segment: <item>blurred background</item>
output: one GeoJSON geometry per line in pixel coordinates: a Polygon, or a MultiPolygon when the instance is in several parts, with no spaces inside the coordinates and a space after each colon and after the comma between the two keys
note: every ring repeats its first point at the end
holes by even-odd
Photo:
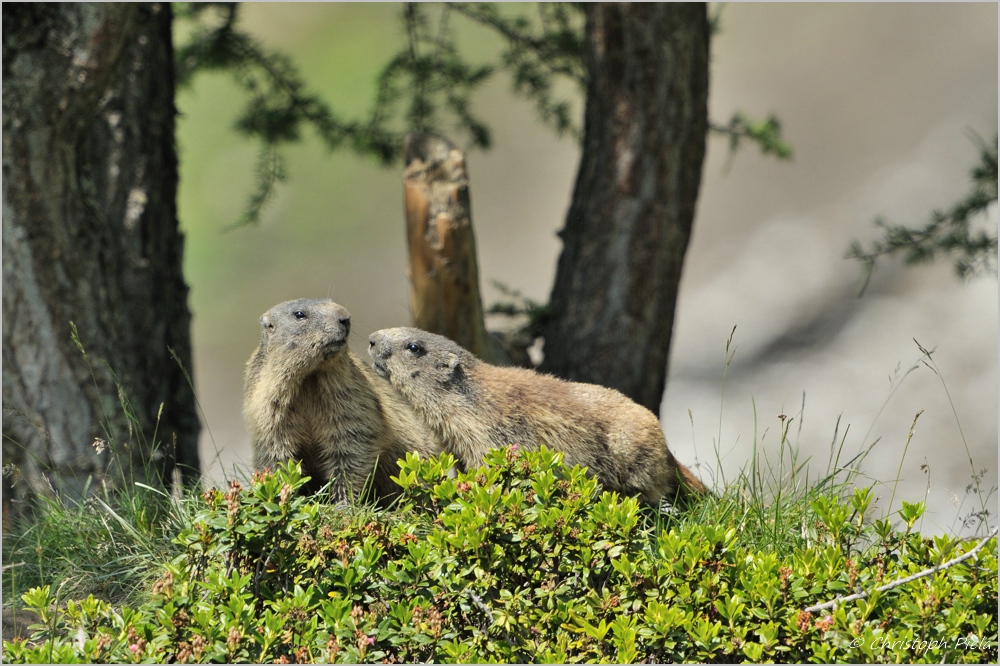
{"type": "MultiPolygon", "coordinates": [[[[965,492],[975,470],[986,489],[997,486],[998,292],[995,276],[961,283],[948,262],[908,269],[895,260],[881,260],[862,298],[863,267],[843,257],[852,240],[874,240],[876,216],[915,227],[966,195],[978,153],[969,130],[991,142],[998,123],[997,4],[734,4],[723,7],[720,33],[712,41],[710,119],[724,124],[737,109],[759,119],[775,112],[796,155],[790,163],[762,156],[749,144],[730,162],[726,140],[711,137],[681,290],[661,419],[671,449],[679,459],[718,487],[740,475],[755,449],[779,467],[783,414],[792,419],[787,435],[810,478],[825,472],[838,448],[842,463],[877,441],[861,469],[877,487],[881,509],[894,497],[929,503],[922,531],[949,532],[980,502],[965,492]],[[915,342],[934,352],[930,366],[915,342]]],[[[330,154],[310,137],[288,153],[288,179],[256,227],[232,229],[251,191],[257,148],[231,130],[242,99],[226,74],[202,74],[178,96],[178,139],[181,163],[180,220],[186,234],[186,274],[191,287],[196,387],[205,425],[200,446],[205,473],[216,482],[246,471],[251,453],[241,414],[243,368],[259,339],[258,316],[279,301],[302,297],[332,297],[352,312],[355,352],[365,359],[369,331],[409,323],[401,167],[386,169],[345,152],[330,154]]],[[[493,279],[537,301],[547,301],[560,248],[556,232],[564,225],[580,149],[540,125],[530,104],[512,95],[508,76],[500,74],[473,98],[474,108],[493,128],[493,150],[468,154],[472,207],[486,305],[499,299],[493,279]]],[[[397,3],[257,4],[243,6],[243,25],[268,47],[289,53],[307,80],[343,118],[360,115],[373,102],[376,74],[404,39],[397,3]]],[[[500,45],[489,33],[462,23],[460,45],[489,58],[500,45]]]]}

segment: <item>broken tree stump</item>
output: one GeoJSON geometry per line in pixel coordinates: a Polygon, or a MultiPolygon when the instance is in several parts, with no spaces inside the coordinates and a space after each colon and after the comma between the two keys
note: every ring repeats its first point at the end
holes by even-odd
{"type": "Polygon", "coordinates": [[[405,168],[403,173],[409,266],[411,318],[415,327],[448,337],[489,363],[509,363],[486,330],[479,281],[475,240],[471,220],[469,185],[464,153],[446,139],[435,135],[410,133],[404,141],[405,168]]]}

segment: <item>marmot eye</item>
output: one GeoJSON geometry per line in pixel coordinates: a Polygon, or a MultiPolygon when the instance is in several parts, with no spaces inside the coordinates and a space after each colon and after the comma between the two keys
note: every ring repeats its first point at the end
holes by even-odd
{"type": "Polygon", "coordinates": [[[406,349],[412,353],[419,355],[426,353],[423,347],[417,343],[411,342],[406,345],[406,349]]]}
{"type": "Polygon", "coordinates": [[[302,319],[306,318],[306,314],[302,311],[301,310],[297,310],[293,312],[293,316],[297,319],[302,319]]]}

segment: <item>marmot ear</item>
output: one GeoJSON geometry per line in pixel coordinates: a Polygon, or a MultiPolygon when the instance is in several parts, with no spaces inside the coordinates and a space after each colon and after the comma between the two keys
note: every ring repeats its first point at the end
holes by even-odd
{"type": "Polygon", "coordinates": [[[447,357],[447,366],[449,370],[452,374],[457,374],[461,372],[461,364],[459,356],[453,353],[449,353],[447,357]]]}
{"type": "Polygon", "coordinates": [[[266,313],[260,317],[260,323],[263,329],[268,329],[273,328],[269,318],[266,313]]]}

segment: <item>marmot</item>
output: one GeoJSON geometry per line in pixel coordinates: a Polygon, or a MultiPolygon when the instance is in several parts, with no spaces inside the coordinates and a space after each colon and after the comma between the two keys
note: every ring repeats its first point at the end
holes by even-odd
{"type": "Polygon", "coordinates": [[[440,438],[443,444],[468,470],[481,464],[488,449],[515,444],[532,449],[541,444],[564,453],[564,464],[587,466],[606,489],[640,497],[645,502],[656,503],[662,498],[672,501],[706,493],[704,485],[670,453],[657,416],[617,391],[597,385],[570,382],[522,368],[500,367],[487,364],[448,338],[412,328],[395,328],[376,331],[369,339],[374,371],[392,384],[440,438]]]}
{"type": "Polygon", "coordinates": [[[375,496],[383,505],[400,491],[390,477],[399,474],[398,462],[409,450],[428,458],[444,450],[434,435],[393,388],[380,379],[347,348],[351,316],[345,308],[331,300],[300,299],[275,305],[260,318],[262,333],[260,344],[251,357],[246,368],[243,413],[252,444],[254,468],[261,470],[294,458],[312,479],[307,489],[314,491],[333,479],[331,492],[335,500],[346,500],[359,494],[369,483],[375,496]]]}

